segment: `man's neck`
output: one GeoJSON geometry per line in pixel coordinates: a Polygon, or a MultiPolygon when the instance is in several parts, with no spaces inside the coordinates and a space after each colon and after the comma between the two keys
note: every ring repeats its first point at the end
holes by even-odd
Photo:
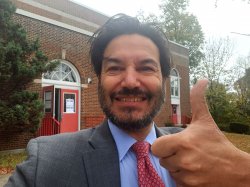
{"type": "Polygon", "coordinates": [[[130,132],[126,131],[129,135],[138,141],[143,141],[147,136],[151,130],[151,129],[153,125],[153,123],[150,124],[150,125],[146,127],[135,132],[130,132]]]}

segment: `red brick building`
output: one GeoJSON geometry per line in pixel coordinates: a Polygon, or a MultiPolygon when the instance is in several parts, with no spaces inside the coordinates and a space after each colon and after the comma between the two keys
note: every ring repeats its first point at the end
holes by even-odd
{"type": "MultiPolygon", "coordinates": [[[[45,128],[47,134],[62,133],[64,132],[75,131],[93,126],[101,122],[105,117],[99,106],[97,91],[97,79],[91,66],[88,53],[89,49],[88,41],[93,32],[103,24],[109,17],[96,11],[78,4],[71,0],[12,0],[17,8],[16,13],[13,18],[15,22],[19,23],[26,29],[29,39],[34,39],[39,38],[42,50],[48,57],[50,61],[57,60],[61,61],[55,71],[43,75],[35,80],[30,86],[30,90],[38,92],[44,101],[44,107],[45,115],[42,126],[53,124],[55,128],[51,131],[45,128]]],[[[172,58],[172,65],[171,75],[167,82],[167,89],[166,102],[161,111],[155,119],[156,123],[160,126],[165,126],[166,123],[182,124],[186,124],[190,115],[189,90],[189,71],[188,48],[175,43],[170,42],[170,47],[172,58]]],[[[13,132],[0,132],[0,151],[12,149],[24,148],[30,138],[36,135],[27,133],[22,134],[18,133],[13,130],[13,132]]]]}

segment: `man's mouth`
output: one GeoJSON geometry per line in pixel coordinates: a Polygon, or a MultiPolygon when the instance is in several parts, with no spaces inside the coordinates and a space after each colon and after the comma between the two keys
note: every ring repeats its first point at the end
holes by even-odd
{"type": "Polygon", "coordinates": [[[116,97],[115,100],[122,102],[140,102],[146,100],[146,97],[116,97]]]}

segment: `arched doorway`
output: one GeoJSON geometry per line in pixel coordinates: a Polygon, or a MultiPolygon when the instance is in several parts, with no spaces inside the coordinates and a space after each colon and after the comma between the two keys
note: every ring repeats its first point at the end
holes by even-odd
{"type": "Polygon", "coordinates": [[[176,69],[172,69],[170,73],[170,83],[171,89],[170,87],[171,93],[171,102],[172,112],[171,119],[174,125],[182,123],[181,122],[181,118],[180,101],[180,79],[178,71],[176,69]]]}
{"type": "Polygon", "coordinates": [[[54,71],[48,73],[44,73],[42,77],[43,96],[44,104],[44,116],[41,128],[39,130],[39,135],[50,135],[59,133],[72,132],[76,131],[80,129],[80,89],[81,85],[80,80],[80,76],[76,68],[69,62],[65,60],[60,60],[58,65],[54,71]]]}

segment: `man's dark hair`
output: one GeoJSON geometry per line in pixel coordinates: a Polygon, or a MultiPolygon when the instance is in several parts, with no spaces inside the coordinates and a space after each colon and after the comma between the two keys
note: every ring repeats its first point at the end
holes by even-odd
{"type": "Polygon", "coordinates": [[[168,41],[166,37],[160,29],[157,29],[152,25],[144,23],[140,23],[138,19],[124,14],[117,14],[109,19],[103,26],[94,33],[91,39],[90,55],[92,64],[97,77],[100,77],[102,66],[103,57],[104,51],[107,46],[111,40],[118,36],[122,35],[131,34],[138,34],[146,37],[152,40],[159,50],[160,58],[161,69],[162,73],[162,77],[165,78],[169,76],[170,66],[170,53],[168,47],[168,41]]]}

